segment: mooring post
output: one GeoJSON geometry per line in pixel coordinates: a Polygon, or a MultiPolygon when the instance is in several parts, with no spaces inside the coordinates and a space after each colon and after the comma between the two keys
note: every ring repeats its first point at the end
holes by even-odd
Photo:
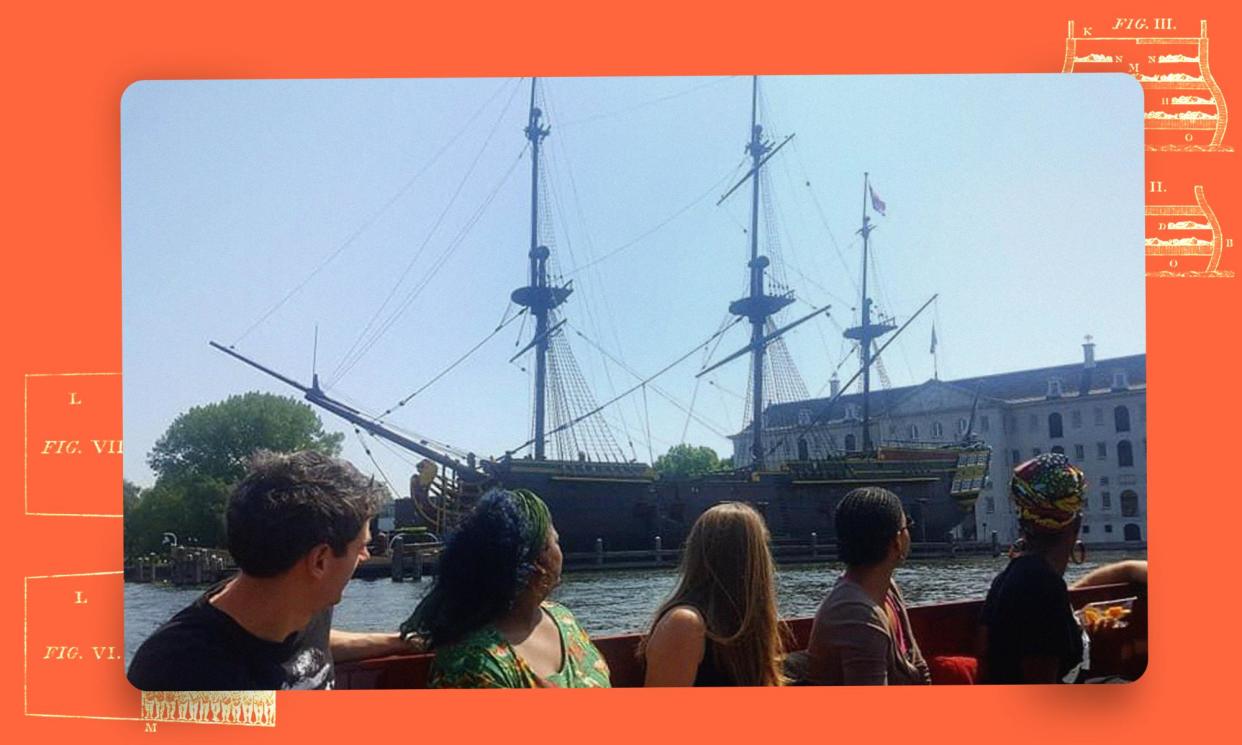
{"type": "Polygon", "coordinates": [[[997,531],[993,530],[990,535],[991,547],[991,553],[994,558],[999,556],[1000,554],[998,535],[997,531]]]}
{"type": "Polygon", "coordinates": [[[662,537],[657,534],[654,538],[654,547],[655,559],[657,563],[662,562],[662,537]]]}
{"type": "Polygon", "coordinates": [[[415,545],[414,550],[414,559],[413,580],[417,582],[422,580],[424,569],[424,552],[420,550],[415,545]]]}
{"type": "Polygon", "coordinates": [[[818,539],[817,532],[813,531],[810,534],[810,539],[811,555],[813,558],[818,556],[818,539]]]}
{"type": "Polygon", "coordinates": [[[597,537],[594,542],[595,563],[598,567],[604,564],[604,543],[602,538],[597,537]]]}
{"type": "Polygon", "coordinates": [[[391,579],[395,582],[402,582],[404,578],[404,536],[398,535],[390,542],[391,560],[391,579]]]}

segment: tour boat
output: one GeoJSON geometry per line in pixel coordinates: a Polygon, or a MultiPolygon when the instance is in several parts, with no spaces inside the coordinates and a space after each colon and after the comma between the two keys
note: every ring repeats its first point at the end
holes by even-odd
{"type": "MultiPolygon", "coordinates": [[[[1147,615],[1146,586],[1137,584],[1116,584],[1070,590],[1070,597],[1076,610],[1089,604],[1108,605],[1133,602],[1123,624],[1091,633],[1089,679],[1114,680],[1136,680],[1145,670],[1147,662],[1147,615]]],[[[977,683],[976,639],[982,599],[916,605],[908,610],[915,637],[930,667],[933,685],[977,683]]],[[[391,689],[424,688],[434,654],[424,653],[388,657],[338,664],[336,668],[336,685],[343,689],[391,689]]],[[[636,654],[640,634],[599,636],[593,640],[609,664],[612,687],[642,687],[643,667],[636,654]]],[[[798,618],[787,621],[792,638],[790,649],[794,656],[807,645],[813,618],[798,618]]]]}

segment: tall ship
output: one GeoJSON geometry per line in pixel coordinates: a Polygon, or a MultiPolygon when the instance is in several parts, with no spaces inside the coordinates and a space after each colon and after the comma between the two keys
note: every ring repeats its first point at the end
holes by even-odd
{"type": "Polygon", "coordinates": [[[869,236],[875,227],[867,208],[883,208],[864,175],[862,217],[862,298],[857,325],[843,332],[859,348],[859,370],[809,417],[795,421],[766,422],[781,370],[790,366],[783,338],[788,331],[827,312],[826,306],[778,326],[779,314],[796,300],[793,292],[770,276],[771,259],[760,251],[760,215],[766,204],[762,176],[769,161],[794,137],[790,134],[778,143],[767,138],[759,118],[758,77],[751,85],[751,127],[746,149],[750,170],[720,198],[750,196],[748,293],[727,305],[733,320],[707,339],[714,343],[730,327],[749,325],[749,343],[697,373],[701,377],[724,365],[745,360],[750,368],[745,423],[735,439],[744,441],[728,469],[686,478],[661,478],[649,464],[626,459],[611,437],[601,411],[652,382],[654,375],[601,405],[585,383],[566,338],[564,307],[574,292],[572,282],[560,282],[544,213],[546,189],[541,171],[542,148],[551,131],[538,104],[538,79],[532,79],[525,137],[530,155],[530,220],[525,284],[512,292],[510,299],[533,324],[531,339],[513,359],[529,354],[533,374],[530,440],[499,457],[481,458],[407,433],[324,392],[315,373],[306,385],[214,341],[212,346],[300,391],[308,402],[419,457],[407,494],[395,500],[398,526],[423,526],[440,535],[447,534],[482,494],[493,487],[531,489],[547,502],[566,552],[619,551],[679,546],[697,517],[715,503],[732,500],[750,503],[762,513],[775,540],[834,540],[834,508],[847,491],[862,486],[881,486],[899,494],[924,541],[945,540],[967,518],[985,482],[991,451],[967,429],[957,443],[877,443],[870,405],[872,371],[885,347],[931,303],[931,299],[900,327],[889,317],[874,315],[867,287],[869,236]],[[858,420],[861,436],[839,445],[822,436],[822,423],[843,414],[836,402],[855,381],[861,381],[861,409],[843,413],[858,420]]]}

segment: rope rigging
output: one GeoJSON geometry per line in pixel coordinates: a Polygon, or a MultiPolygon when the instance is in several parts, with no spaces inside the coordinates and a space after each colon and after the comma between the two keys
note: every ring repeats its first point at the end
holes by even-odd
{"type": "MultiPolygon", "coordinates": [[[[589,412],[567,423],[560,425],[560,429],[572,427],[582,420],[594,415],[637,390],[643,385],[653,380],[692,356],[700,349],[709,344],[742,319],[738,317],[723,329],[715,333],[702,342],[696,345],[689,351],[639,383],[626,390],[589,412]]],[[[532,438],[508,452],[518,452],[533,444],[534,439],[532,438]]],[[[552,430],[549,434],[554,434],[556,430],[552,430]]]]}
{"type": "Polygon", "coordinates": [[[504,320],[486,336],[448,366],[414,391],[383,412],[377,417],[377,421],[381,421],[398,408],[404,407],[407,403],[450,372],[488,342],[504,328],[519,317],[526,313],[527,309],[523,308],[520,312],[504,320]]]}
{"type": "Polygon", "coordinates": [[[432,269],[380,326],[372,332],[380,318],[418,261],[461,194],[508,111],[520,87],[515,86],[491,129],[466,170],[449,199],[378,309],[344,355],[331,377],[331,384],[335,384],[356,365],[392,325],[429,282],[451,253],[457,248],[512,174],[525,151],[520,154],[466,224],[449,242],[448,247],[434,263],[432,269]]]}
{"type": "Polygon", "coordinates": [[[467,120],[464,126],[437,150],[430,159],[407,180],[400,189],[367,218],[330,254],[317,265],[306,277],[289,291],[238,336],[229,347],[235,347],[300,291],[328,265],[350,246],[372,225],[411,189],[416,181],[433,166],[448,149],[463,135],[470,129],[474,122],[514,79],[507,79],[501,83],[491,95],[467,120]]]}

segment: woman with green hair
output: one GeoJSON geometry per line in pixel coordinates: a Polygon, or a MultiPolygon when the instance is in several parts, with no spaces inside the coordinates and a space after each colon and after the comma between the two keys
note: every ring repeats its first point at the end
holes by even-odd
{"type": "Polygon", "coordinates": [[[419,635],[436,654],[428,682],[429,687],[456,688],[609,687],[609,671],[605,660],[567,609],[546,599],[561,580],[562,554],[547,505],[532,492],[495,489],[487,493],[450,536],[441,555],[435,583],[401,628],[403,636],[419,635]]]}

